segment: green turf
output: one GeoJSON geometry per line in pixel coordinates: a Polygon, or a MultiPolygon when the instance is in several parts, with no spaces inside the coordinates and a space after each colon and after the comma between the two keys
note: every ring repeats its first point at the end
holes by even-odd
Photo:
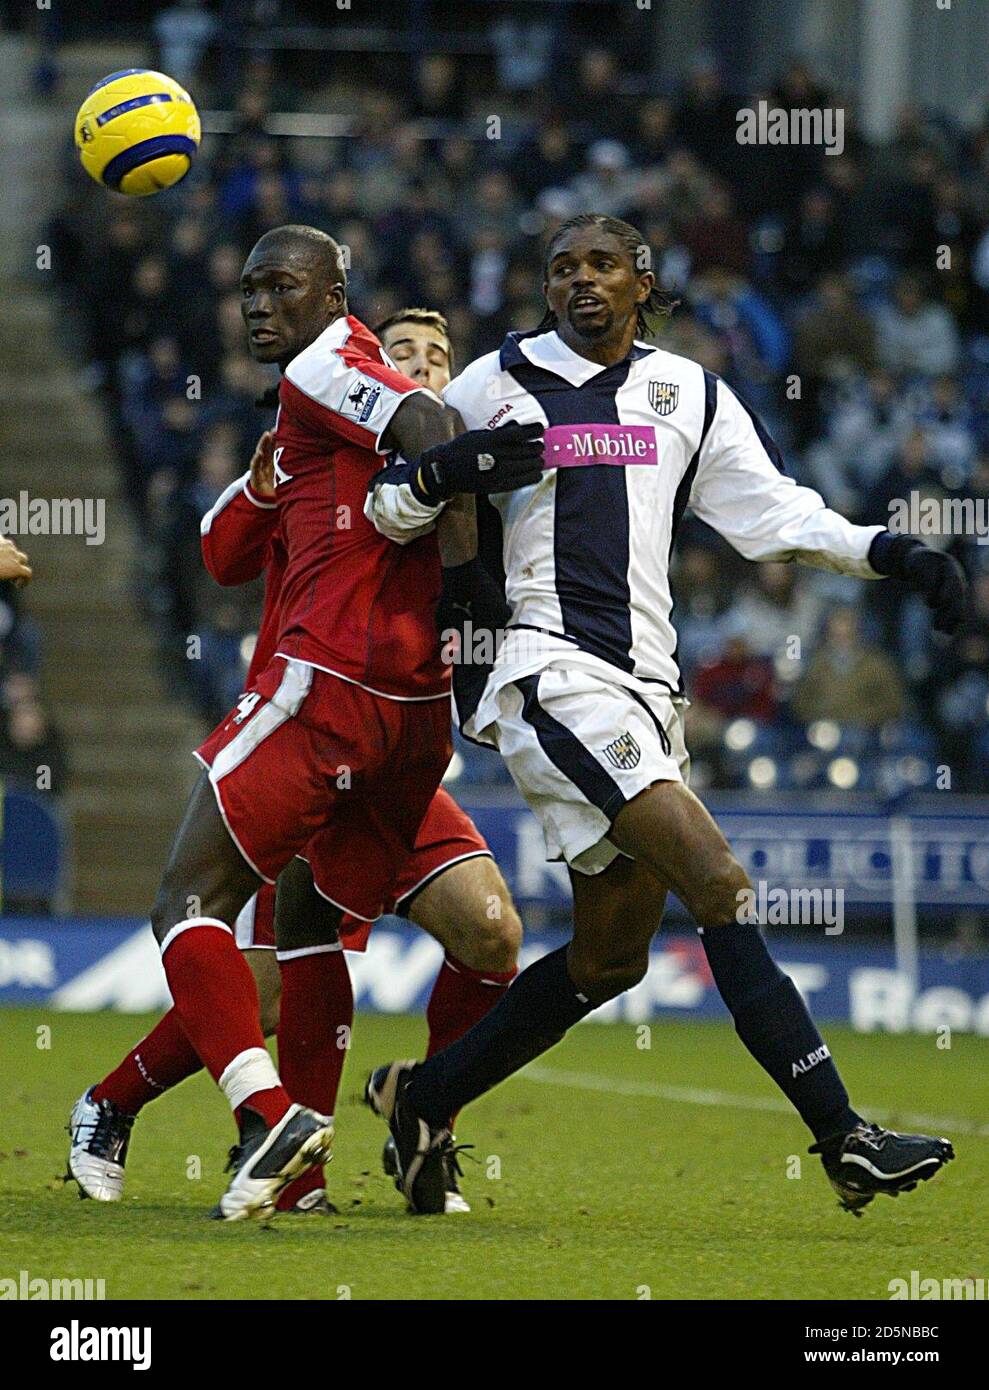
{"type": "Polygon", "coordinates": [[[653,1024],[648,1051],[632,1026],[583,1026],[527,1076],[508,1083],[462,1116],[459,1138],[473,1143],[481,1165],[464,1162],[471,1216],[411,1218],[378,1166],[383,1129],[355,1100],[369,1064],[415,1052],[424,1038],[421,1018],[360,1016],[337,1114],[337,1146],[329,1186],[340,1215],[224,1225],[203,1219],[225,1184],[221,1171],[233,1129],[219,1093],[201,1075],[147,1109],[134,1130],[124,1202],[113,1207],[82,1200],[56,1177],[64,1169],[65,1125],[71,1102],[139,1037],[149,1020],[110,1014],[81,1016],[14,1010],[2,1015],[0,1066],[3,1085],[0,1167],[0,1276],[102,1277],[108,1298],[538,1298],[542,1299],[727,1298],[886,1298],[893,1277],[989,1277],[984,1224],[989,1201],[989,1129],[985,1121],[987,1040],[955,1036],[951,1050],[939,1050],[932,1037],[859,1036],[831,1029],[828,1037],[859,1108],[872,1105],[903,1126],[920,1116],[941,1117],[959,1158],[938,1180],[894,1201],[878,1200],[859,1221],[839,1211],[799,1120],[776,1106],[776,1093],[724,1025],[693,1023],[653,1024]],[[51,1049],[37,1047],[39,1024],[51,1026],[51,1049]],[[699,1103],[712,1090],[730,1095],[734,1102],[699,1103]],[[801,1155],[802,1177],[787,1177],[792,1155],[801,1155]],[[187,1176],[199,1158],[203,1176],[187,1176]]]}

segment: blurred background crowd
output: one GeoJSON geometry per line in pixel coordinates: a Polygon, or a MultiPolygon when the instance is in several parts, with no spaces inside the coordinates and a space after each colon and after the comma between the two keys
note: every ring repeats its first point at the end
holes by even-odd
{"type": "MultiPolygon", "coordinates": [[[[158,636],[166,680],[212,722],[238,694],[256,622],[260,593],[214,586],[199,561],[199,518],[244,468],[269,415],[254,404],[272,379],[247,357],[237,284],[244,257],[259,233],[282,222],[313,222],[349,248],[350,310],[373,325],[404,303],[439,308],[449,319],[458,364],[498,346],[508,330],[533,328],[541,316],[541,250],[548,231],[575,211],[596,210],[634,221],[651,247],[659,282],[679,303],[655,341],[722,375],[763,417],[793,473],[857,523],[888,522],[891,498],[986,498],[989,493],[989,115],[977,129],[904,106],[892,145],[872,146],[858,132],[854,108],[803,60],[781,58],[774,83],[755,91],[732,85],[714,53],[699,50],[675,85],[662,85],[616,23],[612,46],[570,6],[566,43],[548,19],[520,19],[511,6],[484,6],[482,40],[470,52],[381,55],[262,50],[232,44],[222,5],[181,3],[157,14],[155,64],[189,85],[210,130],[192,175],[175,191],[141,204],[88,186],[67,149],[63,201],[46,232],[83,380],[106,405],[142,543],[141,603],[158,636]],[[737,111],[762,99],[777,107],[844,107],[844,149],[737,144],[737,111]],[[187,660],[188,635],[201,637],[202,660],[187,660]]],[[[925,536],[957,553],[974,582],[971,620],[953,641],[931,635],[924,605],[898,591],[788,565],[748,566],[703,524],[688,518],[678,541],[674,589],[697,786],[901,791],[947,785],[958,791],[989,791],[989,548],[972,536],[925,536]]],[[[0,598],[0,656],[4,680],[30,681],[35,641],[8,594],[0,598]]],[[[494,783],[504,777],[500,759],[462,747],[462,775],[494,783]]],[[[0,740],[2,771],[14,770],[27,716],[9,716],[0,740]]],[[[40,84],[58,84],[57,46],[36,75],[40,84]]]]}

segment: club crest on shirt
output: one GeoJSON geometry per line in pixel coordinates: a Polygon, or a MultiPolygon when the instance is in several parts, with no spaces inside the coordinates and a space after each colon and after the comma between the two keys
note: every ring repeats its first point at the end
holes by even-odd
{"type": "Polygon", "coordinates": [[[648,395],[650,405],[660,416],[665,416],[673,412],[677,407],[679,395],[679,384],[667,382],[650,381],[648,395]]]}
{"type": "Polygon", "coordinates": [[[606,746],[603,751],[608,760],[619,770],[631,770],[637,766],[641,757],[641,749],[634,737],[629,733],[625,732],[606,746]]]}

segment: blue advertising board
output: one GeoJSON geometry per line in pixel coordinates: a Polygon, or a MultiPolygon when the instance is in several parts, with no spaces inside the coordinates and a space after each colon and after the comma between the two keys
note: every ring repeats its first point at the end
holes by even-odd
{"type": "MultiPolygon", "coordinates": [[[[841,889],[846,904],[867,911],[890,907],[893,888],[892,826],[896,816],[880,804],[865,800],[808,809],[809,797],[773,799],[773,804],[725,794],[704,797],[751,879],[774,886],[841,889]]],[[[909,825],[914,899],[921,908],[943,909],[969,907],[989,913],[989,812],[982,801],[946,797],[918,799],[902,817],[909,825]]],[[[465,798],[464,802],[490,845],[519,901],[564,907],[571,901],[566,867],[545,862],[542,834],[534,817],[521,804],[478,805],[465,798]]]]}
{"type": "MultiPolygon", "coordinates": [[[[775,957],[797,983],[819,1018],[847,1022],[861,1031],[933,1032],[942,1027],[989,1036],[989,957],[921,952],[917,988],[896,969],[891,946],[856,946],[818,933],[813,940],[797,943],[782,939],[771,943],[775,957]]],[[[32,1005],[79,1012],[106,1009],[134,1012],[161,1010],[170,1003],[160,960],[149,926],[135,919],[6,919],[0,919],[0,1005],[32,1005]]],[[[648,974],[637,987],[591,1015],[593,1022],[642,1022],[657,1018],[726,1018],[725,1010],[713,985],[701,944],[694,933],[661,933],[653,946],[648,974]]],[[[382,1012],[423,1011],[442,959],[441,947],[418,929],[396,918],[384,918],[375,928],[366,954],[348,954],[358,1009],[382,1012]]],[[[530,936],[523,950],[523,965],[564,942],[565,934],[554,931],[530,936]]]]}

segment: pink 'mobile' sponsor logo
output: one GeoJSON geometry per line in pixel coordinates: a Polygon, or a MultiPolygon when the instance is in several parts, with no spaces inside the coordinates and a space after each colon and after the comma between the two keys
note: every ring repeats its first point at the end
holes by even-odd
{"type": "Polygon", "coordinates": [[[653,426],[604,424],[551,426],[545,430],[545,467],[571,467],[608,464],[622,466],[641,464],[657,466],[658,458],[655,431],[653,426]]]}

